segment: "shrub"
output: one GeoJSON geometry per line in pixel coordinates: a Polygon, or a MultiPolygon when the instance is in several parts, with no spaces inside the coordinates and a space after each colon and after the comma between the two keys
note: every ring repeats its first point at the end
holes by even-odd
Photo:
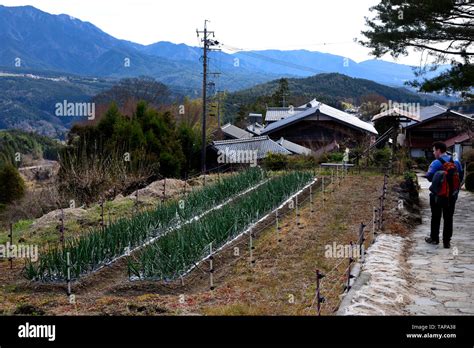
{"type": "Polygon", "coordinates": [[[327,153],[323,153],[322,156],[321,154],[317,160],[318,165],[319,164],[321,163],[325,163],[329,162],[329,157],[327,153]]]}
{"type": "Polygon", "coordinates": [[[270,170],[279,170],[286,169],[288,165],[288,160],[289,156],[281,154],[274,153],[270,153],[264,158],[263,163],[263,165],[265,169],[270,170]]]}
{"type": "Polygon", "coordinates": [[[18,171],[14,166],[10,164],[6,164],[0,168],[0,203],[7,204],[11,203],[16,200],[21,198],[24,194],[26,189],[25,184],[18,171]]]}
{"type": "Polygon", "coordinates": [[[414,158],[414,160],[418,168],[426,171],[427,169],[428,171],[429,161],[424,157],[420,157],[418,158],[414,158]]]}
{"type": "Polygon", "coordinates": [[[406,171],[405,173],[404,171],[404,179],[406,180],[410,180],[415,181],[416,179],[416,175],[415,173],[410,171],[406,171]]]}
{"type": "Polygon", "coordinates": [[[466,190],[471,191],[469,192],[474,192],[474,172],[472,172],[467,174],[465,182],[465,186],[466,190]]]}
{"type": "Polygon", "coordinates": [[[344,153],[338,152],[332,152],[334,153],[330,153],[328,157],[329,162],[334,162],[332,163],[338,162],[342,162],[344,157],[344,153]]]}
{"type": "Polygon", "coordinates": [[[412,170],[415,164],[415,163],[412,159],[408,158],[405,158],[400,161],[403,170],[408,170],[408,171],[412,170]]]}
{"type": "Polygon", "coordinates": [[[315,157],[306,155],[293,155],[295,156],[290,156],[288,159],[288,165],[287,163],[288,169],[300,170],[313,168],[317,165],[315,157]]]}
{"type": "Polygon", "coordinates": [[[375,150],[372,155],[373,161],[376,166],[380,166],[384,167],[389,165],[390,164],[390,160],[392,153],[390,149],[391,148],[385,147],[384,148],[375,150]]]}

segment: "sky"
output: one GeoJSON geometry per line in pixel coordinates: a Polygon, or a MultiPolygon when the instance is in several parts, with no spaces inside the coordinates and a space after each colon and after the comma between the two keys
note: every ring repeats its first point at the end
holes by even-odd
{"type": "MultiPolygon", "coordinates": [[[[0,0],[0,4],[7,6],[31,5],[51,14],[67,14],[84,21],[90,22],[114,37],[143,44],[149,44],[160,41],[167,41],[195,46],[200,45],[195,29],[202,29],[205,19],[209,20],[208,29],[215,31],[215,38],[226,45],[246,50],[253,49],[279,49],[284,50],[303,49],[335,54],[350,58],[357,62],[375,58],[369,54],[370,50],[354,42],[354,38],[362,38],[360,33],[365,27],[365,16],[373,17],[368,8],[377,4],[380,0],[194,0],[8,0],[0,0]]],[[[402,57],[396,60],[387,55],[382,59],[405,64],[416,65],[420,64],[420,54],[412,53],[407,57],[402,57]]]]}

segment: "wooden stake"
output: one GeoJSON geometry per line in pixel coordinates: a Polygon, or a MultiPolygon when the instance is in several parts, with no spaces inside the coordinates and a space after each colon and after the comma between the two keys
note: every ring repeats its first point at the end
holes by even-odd
{"type": "Polygon", "coordinates": [[[211,242],[209,246],[210,250],[209,263],[210,284],[210,289],[211,291],[214,290],[214,284],[213,275],[214,271],[213,264],[213,250],[212,245],[213,243],[211,242]]]}
{"type": "Polygon", "coordinates": [[[281,229],[279,225],[279,217],[278,210],[275,211],[276,217],[276,226],[277,238],[279,244],[281,242],[280,229],[281,229]]]}
{"type": "Polygon", "coordinates": [[[253,252],[254,248],[253,243],[253,233],[251,232],[249,232],[249,245],[250,259],[250,263],[252,267],[255,264],[255,260],[253,258],[253,252]]]}
{"type": "Polygon", "coordinates": [[[67,252],[66,256],[67,260],[67,295],[70,296],[71,294],[71,280],[70,263],[70,252],[67,252]]]}
{"type": "Polygon", "coordinates": [[[64,228],[64,211],[62,207],[61,209],[60,227],[60,240],[63,250],[65,247],[64,228]]]}
{"type": "Polygon", "coordinates": [[[325,298],[321,297],[320,290],[320,280],[325,276],[318,270],[316,270],[316,291],[317,309],[317,313],[319,317],[321,313],[321,303],[323,303],[325,298]]]}
{"type": "MultiPolygon", "coordinates": [[[[346,290],[347,292],[350,290],[351,286],[350,287],[351,271],[351,265],[353,261],[352,257],[350,255],[348,260],[349,262],[347,270],[347,279],[346,290]]],[[[350,249],[352,252],[353,248],[353,244],[351,240],[350,245],[350,249]]]]}
{"type": "Polygon", "coordinates": [[[324,210],[325,204],[325,188],[324,186],[325,178],[323,175],[322,180],[322,206],[324,210]]]}
{"type": "Polygon", "coordinates": [[[297,226],[300,226],[300,219],[298,199],[298,195],[296,195],[295,198],[295,204],[296,202],[295,210],[296,216],[297,226]]]}
{"type": "Polygon", "coordinates": [[[13,269],[13,259],[12,255],[13,247],[13,225],[14,224],[10,223],[10,232],[8,236],[10,238],[9,255],[10,269],[13,269]]]}

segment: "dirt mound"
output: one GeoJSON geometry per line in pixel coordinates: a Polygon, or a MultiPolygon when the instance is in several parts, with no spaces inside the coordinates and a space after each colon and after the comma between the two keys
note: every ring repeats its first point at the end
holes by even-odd
{"type": "MultiPolygon", "coordinates": [[[[142,189],[138,190],[138,200],[147,199],[160,198],[160,199],[164,197],[169,198],[173,198],[182,194],[186,189],[186,192],[191,192],[194,185],[195,187],[195,183],[186,182],[178,179],[167,179],[154,182],[142,189]]],[[[137,191],[126,197],[136,200],[137,191]]]]}
{"type": "MultiPolygon", "coordinates": [[[[50,226],[54,224],[57,224],[62,214],[60,209],[52,211],[36,220],[32,225],[31,228],[38,229],[50,226]]],[[[64,220],[78,220],[84,218],[87,214],[87,210],[80,208],[68,208],[63,210],[64,212],[64,220]]]]}

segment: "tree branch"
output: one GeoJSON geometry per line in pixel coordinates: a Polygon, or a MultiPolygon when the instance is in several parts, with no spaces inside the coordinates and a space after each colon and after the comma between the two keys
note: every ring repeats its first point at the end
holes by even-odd
{"type": "Polygon", "coordinates": [[[438,52],[446,54],[461,55],[463,55],[474,56],[474,52],[471,53],[466,51],[461,51],[457,52],[453,51],[448,51],[427,46],[422,44],[419,44],[411,43],[410,42],[405,44],[408,46],[409,46],[421,48],[438,52]]]}

